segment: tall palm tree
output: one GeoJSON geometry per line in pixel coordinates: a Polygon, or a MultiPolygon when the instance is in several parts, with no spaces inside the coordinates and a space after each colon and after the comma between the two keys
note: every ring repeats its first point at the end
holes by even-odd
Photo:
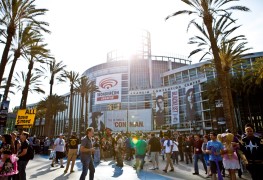
{"type": "Polygon", "coordinates": [[[66,67],[66,65],[63,65],[63,61],[57,62],[53,57],[51,60],[47,61],[47,65],[48,69],[44,68],[46,67],[41,66],[44,70],[49,72],[50,74],[50,78],[49,82],[50,86],[50,90],[49,94],[50,96],[52,95],[54,82],[56,79],[59,82],[65,82],[65,78],[63,76],[64,70],[66,67]]]}
{"type": "MultiPolygon", "coordinates": [[[[24,83],[24,86],[27,79],[27,77],[25,73],[21,71],[20,73],[16,72],[16,75],[14,79],[14,84],[17,90],[18,91],[22,91],[22,96],[20,105],[20,109],[24,109],[27,107],[23,107],[23,97],[25,89],[27,87],[23,86],[24,83]]],[[[33,72],[30,76],[29,85],[27,88],[29,92],[33,93],[35,92],[43,94],[45,94],[45,91],[41,88],[42,82],[40,79],[41,77],[41,75],[33,74],[33,72]]]]}
{"type": "Polygon", "coordinates": [[[40,29],[45,32],[50,32],[44,27],[48,26],[48,23],[43,21],[39,21],[38,22],[37,17],[44,15],[47,11],[47,9],[42,9],[44,8],[38,9],[34,4],[35,0],[1,0],[0,3],[0,16],[1,21],[0,22],[2,26],[6,28],[5,30],[6,34],[6,40],[4,49],[2,55],[0,66],[0,83],[1,83],[7,62],[8,62],[8,56],[12,41],[18,27],[19,23],[28,23],[28,24],[32,23],[32,25],[37,28],[35,29],[40,29]]]}
{"type": "MultiPolygon", "coordinates": [[[[217,78],[219,83],[221,98],[222,96],[224,111],[224,115],[226,119],[226,124],[229,129],[234,132],[236,131],[234,116],[231,116],[234,114],[231,106],[233,106],[229,100],[228,91],[226,88],[229,83],[227,81],[223,72],[221,60],[219,53],[219,48],[217,45],[217,41],[216,36],[213,29],[213,21],[215,21],[216,17],[224,16],[228,16],[232,10],[249,11],[248,7],[242,6],[231,6],[224,9],[225,6],[230,4],[231,2],[235,2],[240,0],[180,0],[194,10],[184,10],[178,11],[166,17],[166,20],[171,17],[184,14],[189,15],[195,15],[200,18],[203,25],[205,26],[211,46],[213,58],[215,63],[215,67],[217,74],[217,78]]],[[[190,24],[197,21],[194,19],[190,21],[190,24]]]]}
{"type": "Polygon", "coordinates": [[[12,50],[14,53],[11,68],[9,73],[7,82],[5,87],[4,96],[4,100],[6,100],[8,96],[9,91],[11,84],[12,79],[16,64],[16,63],[21,56],[25,57],[22,50],[23,48],[24,50],[30,48],[31,45],[39,40],[40,33],[35,30],[33,30],[31,25],[27,25],[24,29],[22,24],[20,24],[17,35],[15,37],[15,41],[14,46],[16,47],[12,48],[12,50]]]}
{"type": "MultiPolygon", "coordinates": [[[[78,130],[82,133],[86,132],[85,131],[85,127],[87,122],[85,122],[84,116],[83,114],[84,110],[84,102],[86,99],[86,111],[87,110],[88,102],[88,95],[91,93],[100,91],[98,90],[99,88],[91,81],[90,81],[88,77],[84,76],[77,81],[77,88],[76,86],[75,91],[81,95],[81,107],[80,120],[81,118],[80,125],[81,123],[80,130],[78,130]]],[[[87,114],[87,111],[85,113],[86,115],[87,114]]],[[[86,116],[85,114],[85,118],[86,116]]]]}
{"type": "MultiPolygon", "coordinates": [[[[21,108],[25,109],[26,107],[27,98],[29,85],[30,83],[32,72],[35,63],[45,63],[47,59],[51,58],[50,57],[48,48],[47,50],[46,48],[47,44],[43,44],[42,41],[42,39],[39,39],[39,41],[31,45],[31,47],[25,52],[26,56],[27,59],[29,63],[28,68],[28,72],[26,78],[27,78],[25,82],[25,87],[23,91],[23,94],[20,108],[21,108]]],[[[35,70],[42,75],[42,71],[40,71],[37,67],[35,70]]]]}
{"type": "Polygon", "coordinates": [[[69,136],[72,130],[73,118],[73,104],[74,90],[76,86],[76,84],[79,78],[79,73],[72,71],[64,71],[63,77],[69,80],[70,84],[70,101],[69,118],[69,123],[68,134],[69,136]]]}
{"type": "Polygon", "coordinates": [[[37,104],[37,108],[38,110],[42,110],[48,112],[45,110],[49,109],[48,113],[50,113],[51,118],[50,122],[49,120],[48,122],[46,118],[45,125],[44,134],[54,136],[55,128],[55,121],[57,113],[60,112],[65,111],[63,110],[67,109],[67,105],[64,103],[65,99],[65,97],[54,94],[50,96],[50,95],[42,100],[37,104]]]}

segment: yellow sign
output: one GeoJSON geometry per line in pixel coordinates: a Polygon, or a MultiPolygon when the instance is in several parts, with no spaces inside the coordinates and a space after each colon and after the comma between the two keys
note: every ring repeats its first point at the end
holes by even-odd
{"type": "Polygon", "coordinates": [[[16,121],[15,125],[20,126],[33,126],[35,118],[36,110],[37,109],[20,109],[22,110],[18,110],[17,117],[16,116],[16,121]]]}

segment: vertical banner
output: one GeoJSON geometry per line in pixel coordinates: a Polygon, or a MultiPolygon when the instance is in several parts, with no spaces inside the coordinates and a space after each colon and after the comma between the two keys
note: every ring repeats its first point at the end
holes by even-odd
{"type": "Polygon", "coordinates": [[[6,125],[7,118],[9,106],[10,101],[2,101],[0,109],[0,127],[5,127],[6,125]]]}
{"type": "Polygon", "coordinates": [[[113,103],[117,103],[121,102],[121,85],[122,87],[121,80],[121,75],[123,74],[110,74],[112,75],[108,75],[97,77],[96,80],[96,84],[99,88],[99,92],[96,92],[95,95],[95,104],[113,103]]]}
{"type": "Polygon", "coordinates": [[[179,97],[178,90],[175,90],[171,91],[171,124],[179,124],[179,97]]]}
{"type": "Polygon", "coordinates": [[[186,91],[185,95],[186,111],[186,119],[188,122],[192,122],[195,121],[195,105],[194,90],[193,86],[189,86],[185,88],[185,93],[186,91]]]}
{"type": "Polygon", "coordinates": [[[164,111],[164,101],[163,92],[159,92],[157,93],[156,94],[156,116],[155,123],[157,127],[160,126],[164,125],[165,124],[164,111]]]}

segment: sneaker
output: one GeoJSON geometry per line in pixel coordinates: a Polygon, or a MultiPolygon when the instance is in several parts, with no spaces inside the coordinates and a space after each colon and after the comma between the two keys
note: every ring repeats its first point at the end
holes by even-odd
{"type": "Polygon", "coordinates": [[[76,171],[72,170],[69,172],[72,173],[76,171]]]}
{"type": "Polygon", "coordinates": [[[67,170],[64,170],[64,173],[67,173],[67,170]]]}
{"type": "Polygon", "coordinates": [[[51,167],[54,167],[54,164],[51,164],[51,167]]]}
{"type": "Polygon", "coordinates": [[[195,175],[199,175],[199,173],[195,173],[197,172],[191,174],[195,175]]]}
{"type": "Polygon", "coordinates": [[[169,172],[174,172],[174,169],[170,169],[172,170],[169,170],[169,172]]]}
{"type": "Polygon", "coordinates": [[[62,166],[61,164],[60,168],[64,168],[63,164],[62,166]]]}
{"type": "Polygon", "coordinates": [[[167,170],[166,169],[162,170],[166,173],[167,173],[167,170]]]}
{"type": "Polygon", "coordinates": [[[159,167],[154,168],[157,170],[159,170],[159,167]]]}
{"type": "Polygon", "coordinates": [[[153,168],[149,168],[149,170],[155,170],[157,168],[151,167],[153,168]]]}

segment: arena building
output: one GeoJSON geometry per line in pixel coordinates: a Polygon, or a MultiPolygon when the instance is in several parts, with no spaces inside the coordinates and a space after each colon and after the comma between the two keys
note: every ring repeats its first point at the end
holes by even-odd
{"type": "MultiPolygon", "coordinates": [[[[210,80],[215,78],[215,71],[203,71],[202,67],[206,62],[191,64],[191,60],[181,56],[175,57],[151,55],[151,40],[149,32],[143,31],[140,38],[142,42],[134,55],[127,57],[117,50],[107,53],[107,62],[94,66],[86,70],[83,74],[96,83],[99,88],[100,92],[96,92],[89,95],[89,102],[84,104],[85,106],[83,114],[80,114],[81,98],[78,94],[74,95],[73,101],[73,130],[80,133],[80,129],[93,125],[96,131],[102,130],[106,127],[110,128],[115,132],[130,132],[141,131],[145,132],[154,131],[158,131],[169,128],[178,131],[189,133],[198,133],[203,134],[212,129],[222,131],[225,129],[225,123],[222,111],[222,102],[219,98],[214,103],[216,113],[212,112],[208,97],[205,93],[205,84],[210,80]],[[81,118],[85,119],[83,124],[81,118]]],[[[262,109],[253,111],[252,105],[249,113],[241,112],[241,106],[236,106],[235,111],[237,124],[240,128],[247,122],[253,122],[257,127],[262,126],[262,109]]],[[[66,111],[58,113],[56,121],[55,135],[65,131],[68,126],[69,112],[69,106],[66,111]]],[[[246,56],[247,62],[240,65],[244,68],[250,66],[257,57],[263,57],[263,52],[249,54],[246,56]]],[[[42,134],[42,132],[40,120],[36,120],[36,134],[42,134]]],[[[69,94],[66,94],[65,104],[69,105],[69,94]]]]}

